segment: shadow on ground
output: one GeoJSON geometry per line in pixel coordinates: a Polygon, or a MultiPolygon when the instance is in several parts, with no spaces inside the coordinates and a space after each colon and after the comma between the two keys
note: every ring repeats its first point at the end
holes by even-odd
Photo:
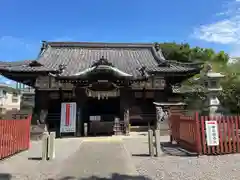
{"type": "MultiPolygon", "coordinates": [[[[150,178],[143,176],[132,176],[119,174],[115,173],[117,174],[112,174],[112,177],[108,178],[93,176],[84,178],[78,177],[68,176],[61,178],[54,179],[52,178],[46,179],[49,180],[151,180],[150,178]]],[[[0,176],[0,180],[12,180],[13,176],[11,174],[5,173],[1,173],[0,176]]]]}
{"type": "Polygon", "coordinates": [[[112,174],[112,177],[108,178],[93,176],[84,178],[79,177],[75,177],[69,176],[57,179],[47,179],[50,180],[151,180],[150,178],[143,176],[132,176],[119,174],[115,173],[116,174],[112,174]]]}
{"type": "Polygon", "coordinates": [[[0,180],[11,180],[12,179],[12,175],[7,173],[0,173],[0,180]]]}
{"type": "Polygon", "coordinates": [[[137,157],[147,157],[151,155],[147,154],[132,154],[132,156],[137,157]]]}
{"type": "MultiPolygon", "coordinates": [[[[189,152],[185,151],[177,145],[175,145],[170,142],[161,142],[161,147],[160,145],[162,153],[161,156],[165,155],[170,156],[174,156],[187,157],[198,156],[198,154],[196,153],[189,152]]],[[[131,154],[132,156],[137,157],[148,157],[151,155],[144,153],[146,154],[131,154]]],[[[148,144],[147,142],[146,145],[148,144]]]]}
{"type": "Polygon", "coordinates": [[[138,135],[143,136],[147,136],[147,134],[141,133],[138,135]]]}
{"type": "MultiPolygon", "coordinates": [[[[38,161],[42,160],[42,157],[29,157],[28,160],[38,161]]],[[[0,180],[1,180],[1,179],[0,178],[0,180]]]]}
{"type": "Polygon", "coordinates": [[[161,145],[161,149],[164,154],[172,156],[177,156],[186,157],[197,156],[197,154],[195,153],[188,152],[183,150],[183,149],[178,146],[180,145],[175,145],[170,142],[162,142],[161,145]]]}

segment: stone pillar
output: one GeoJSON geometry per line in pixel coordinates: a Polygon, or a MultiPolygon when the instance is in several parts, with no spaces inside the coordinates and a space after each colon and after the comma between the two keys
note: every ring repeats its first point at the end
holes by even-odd
{"type": "Polygon", "coordinates": [[[55,144],[56,132],[50,132],[48,140],[48,156],[49,160],[53,160],[54,159],[56,154],[55,151],[55,144]]]}
{"type": "Polygon", "coordinates": [[[126,135],[129,135],[130,129],[129,130],[130,125],[129,118],[129,111],[131,100],[132,102],[131,90],[127,88],[125,88],[120,90],[120,119],[122,119],[122,117],[125,125],[125,131],[126,135]]]}
{"type": "Polygon", "coordinates": [[[155,147],[156,157],[159,157],[160,155],[161,150],[160,139],[160,130],[158,129],[156,129],[154,133],[155,135],[155,147]]]}
{"type": "Polygon", "coordinates": [[[130,125],[129,120],[129,110],[127,107],[124,111],[124,120],[126,128],[126,132],[125,130],[126,135],[129,135],[130,131],[129,126],[130,128],[129,123],[130,125]]]}
{"type": "Polygon", "coordinates": [[[149,150],[149,154],[152,158],[154,155],[154,149],[153,134],[153,130],[149,129],[148,132],[148,144],[149,150]]]}

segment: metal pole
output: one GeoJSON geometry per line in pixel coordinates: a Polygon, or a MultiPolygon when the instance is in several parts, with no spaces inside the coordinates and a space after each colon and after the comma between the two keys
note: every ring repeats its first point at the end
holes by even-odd
{"type": "Polygon", "coordinates": [[[51,160],[55,158],[55,143],[56,133],[54,132],[50,132],[50,134],[48,142],[48,154],[49,160],[51,160]]]}
{"type": "Polygon", "coordinates": [[[154,152],[153,141],[153,130],[148,130],[148,138],[149,150],[149,154],[150,156],[154,156],[154,152]]]}
{"type": "Polygon", "coordinates": [[[159,157],[160,155],[161,150],[160,141],[160,130],[155,130],[155,143],[156,153],[156,157],[159,157]]]}
{"type": "Polygon", "coordinates": [[[45,161],[47,160],[48,156],[48,140],[49,136],[47,132],[45,132],[43,133],[42,142],[42,160],[45,161]]]}

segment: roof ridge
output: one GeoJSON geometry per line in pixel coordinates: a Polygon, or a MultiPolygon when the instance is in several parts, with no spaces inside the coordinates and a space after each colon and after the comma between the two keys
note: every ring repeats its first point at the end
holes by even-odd
{"type": "Polygon", "coordinates": [[[30,60],[26,60],[12,61],[0,61],[0,66],[20,66],[28,64],[34,61],[35,60],[32,60],[28,59],[30,60]]]}
{"type": "Polygon", "coordinates": [[[45,41],[43,42],[52,47],[101,47],[108,48],[106,47],[113,48],[149,48],[154,47],[154,43],[128,43],[120,42],[122,43],[110,42],[76,42],[72,41],[64,42],[57,42],[51,41],[49,42],[45,41]]]}
{"type": "MultiPolygon", "coordinates": [[[[160,47],[157,51],[156,43],[132,43],[134,42],[127,43],[119,42],[121,43],[111,42],[73,42],[75,41],[58,42],[48,41],[50,42],[44,41],[43,42],[43,46],[50,48],[59,47],[73,47],[92,48],[145,48],[150,49],[154,58],[157,62],[160,65],[164,65],[166,64],[166,60],[162,52],[161,48],[160,47]]],[[[44,51],[43,49],[42,53],[44,51]]]]}

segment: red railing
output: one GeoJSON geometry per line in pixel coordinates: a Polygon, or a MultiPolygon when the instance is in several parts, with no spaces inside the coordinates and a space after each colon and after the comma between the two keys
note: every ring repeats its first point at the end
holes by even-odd
{"type": "Polygon", "coordinates": [[[172,114],[170,117],[171,140],[176,141],[179,146],[189,151],[195,152],[199,154],[210,155],[217,154],[240,153],[240,128],[239,124],[240,118],[239,116],[218,116],[214,117],[206,116],[199,116],[197,112],[195,116],[186,116],[180,113],[172,114]],[[219,138],[219,146],[208,146],[206,138],[206,121],[210,121],[208,120],[213,120],[217,121],[219,138]]]}
{"type": "Polygon", "coordinates": [[[239,153],[240,151],[240,140],[239,136],[240,134],[239,123],[240,117],[238,116],[233,116],[215,117],[202,116],[200,119],[201,128],[202,154],[212,155],[210,154],[220,154],[239,153]],[[219,142],[219,146],[207,146],[206,134],[206,130],[205,123],[209,120],[216,120],[218,125],[219,142]]]}
{"type": "Polygon", "coordinates": [[[9,120],[0,120],[0,159],[2,159],[17,153],[21,151],[26,150],[29,148],[30,142],[30,126],[31,116],[29,116],[25,119],[21,119],[17,120],[13,119],[9,120]]]}
{"type": "Polygon", "coordinates": [[[198,125],[192,116],[184,116],[180,114],[172,114],[170,118],[171,134],[171,139],[172,141],[176,141],[180,146],[189,151],[196,152],[200,151],[199,150],[199,133],[198,129],[199,129],[198,125]]]}

